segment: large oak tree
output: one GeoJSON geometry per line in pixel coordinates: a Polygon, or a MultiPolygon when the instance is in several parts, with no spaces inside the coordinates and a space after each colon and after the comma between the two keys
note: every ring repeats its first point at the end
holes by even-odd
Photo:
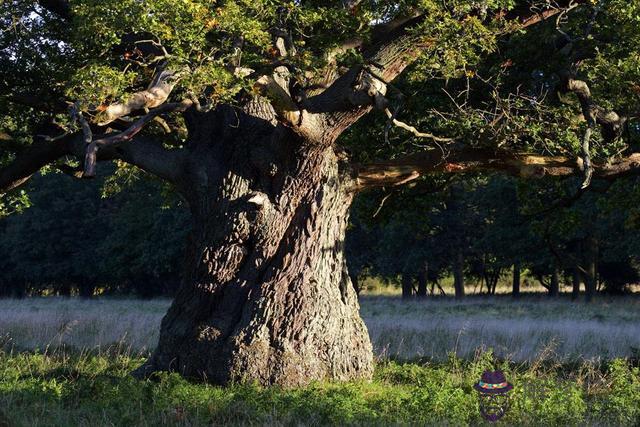
{"type": "Polygon", "coordinates": [[[39,170],[58,170],[80,178],[94,177],[100,161],[115,161],[122,167],[132,165],[169,183],[188,202],[193,220],[183,283],[163,321],[157,349],[136,374],[142,376],[164,369],[221,383],[239,380],[292,386],[323,378],[346,379],[371,377],[373,366],[372,348],[345,265],[343,250],[349,207],[357,192],[374,187],[401,185],[426,174],[495,170],[525,176],[585,174],[585,189],[592,176],[608,178],[635,172],[640,164],[640,154],[626,152],[609,162],[590,162],[590,143],[596,138],[612,147],[627,134],[632,113],[625,114],[610,103],[597,104],[588,84],[575,73],[586,57],[594,60],[592,33],[613,29],[630,38],[638,7],[604,6],[584,1],[535,2],[506,0],[470,1],[364,1],[184,0],[11,0],[0,5],[4,30],[0,36],[2,127],[0,189],[9,198],[19,196],[17,189],[39,170]],[[554,85],[560,93],[575,94],[576,108],[559,105],[552,111],[530,96],[520,96],[513,84],[506,99],[501,84],[514,59],[501,57],[499,44],[514,34],[523,35],[550,22],[552,32],[565,40],[554,48],[565,61],[554,85]],[[436,81],[448,98],[435,107],[402,89],[436,81]],[[390,150],[390,128],[424,142],[426,148],[409,153],[397,147],[390,150]],[[538,143],[557,138],[561,130],[571,134],[582,148],[559,144],[547,158],[538,143]],[[430,116],[440,121],[441,137],[402,120],[401,106],[407,104],[407,117],[424,124],[430,116]],[[445,87],[449,81],[466,83],[466,90],[450,96],[445,87]],[[541,129],[532,125],[548,118],[556,121],[541,129]],[[484,57],[494,64],[477,74],[484,57]],[[581,112],[584,125],[568,119],[581,112]],[[472,89],[481,94],[470,100],[472,89]],[[394,157],[382,160],[376,153],[394,157]],[[576,14],[576,24],[566,23],[576,14]]]}

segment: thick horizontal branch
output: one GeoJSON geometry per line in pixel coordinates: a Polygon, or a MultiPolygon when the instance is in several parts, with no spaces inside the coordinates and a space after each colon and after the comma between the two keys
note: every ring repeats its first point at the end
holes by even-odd
{"type": "Polygon", "coordinates": [[[67,137],[51,142],[37,142],[27,148],[22,152],[8,165],[0,170],[0,195],[18,187],[25,183],[31,176],[43,167],[54,162],[58,159],[66,155],[71,154],[72,148],[71,138],[67,137]]]}
{"type": "Polygon", "coordinates": [[[98,160],[106,159],[110,157],[116,158],[135,166],[146,172],[156,176],[175,185],[180,189],[181,178],[185,172],[185,163],[187,159],[187,152],[183,149],[167,149],[160,143],[146,136],[137,136],[131,140],[120,144],[121,145],[106,147],[101,150],[98,156],[98,160]]]}
{"type": "MultiPolygon", "coordinates": [[[[547,157],[528,154],[522,154],[479,148],[457,146],[450,149],[446,156],[439,150],[432,150],[393,160],[362,165],[354,165],[356,180],[355,191],[368,188],[403,184],[423,175],[446,173],[464,173],[482,171],[496,171],[526,178],[539,178],[545,176],[565,176],[583,173],[583,163],[581,158],[555,157],[547,157]]],[[[640,173],[640,153],[633,153],[628,156],[605,164],[594,164],[594,177],[612,179],[640,173]]]]}
{"type": "MultiPolygon", "coordinates": [[[[184,149],[167,149],[144,135],[126,140],[120,140],[117,144],[105,145],[96,155],[96,161],[121,160],[177,185],[184,171],[184,164],[187,156],[184,149]]],[[[86,145],[81,134],[77,133],[53,141],[41,142],[36,142],[19,153],[14,160],[0,170],[0,195],[20,186],[27,182],[31,176],[45,166],[52,164],[66,156],[74,156],[81,159],[85,154],[86,145]]]]}

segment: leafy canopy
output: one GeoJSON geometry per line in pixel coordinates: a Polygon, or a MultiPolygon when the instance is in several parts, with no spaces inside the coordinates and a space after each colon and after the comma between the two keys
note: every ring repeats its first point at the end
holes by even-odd
{"type": "MultiPolygon", "coordinates": [[[[10,0],[0,4],[0,108],[4,112],[0,120],[0,166],[12,160],[17,152],[40,134],[54,135],[77,128],[64,103],[76,103],[94,124],[108,105],[128,100],[134,92],[145,89],[162,67],[180,71],[170,98],[175,101],[194,96],[207,103],[240,103],[252,91],[259,72],[248,75],[233,73],[232,64],[259,71],[279,60],[273,39],[284,34],[296,51],[286,59],[297,81],[304,86],[328,70],[339,74],[352,64],[363,63],[361,48],[333,51],[350,39],[372,40],[376,25],[419,12],[427,15],[413,30],[430,42],[419,59],[393,87],[400,118],[418,127],[471,144],[497,146],[518,151],[530,150],[545,154],[575,154],[586,126],[575,101],[562,102],[554,95],[559,73],[574,66],[580,78],[588,81],[599,106],[635,115],[640,95],[640,56],[637,50],[640,39],[640,3],[621,0],[601,0],[582,5],[554,20],[514,32],[513,24],[501,18],[503,12],[516,8],[542,9],[547,3],[511,0],[461,1],[411,0],[401,1],[373,0],[358,2],[337,1],[207,0],[71,0],[66,18],[31,0],[10,0]],[[44,102],[49,108],[33,108],[28,99],[44,102]],[[571,40],[571,55],[567,55],[567,38],[571,40]]],[[[435,146],[431,141],[415,139],[403,131],[392,130],[389,138],[385,138],[386,119],[374,114],[341,140],[352,150],[356,161],[388,157],[435,146]]],[[[145,130],[170,146],[183,145],[186,134],[180,117],[166,119],[171,132],[155,121],[145,130]]],[[[609,145],[596,142],[593,155],[606,159],[624,150],[628,141],[637,141],[640,130],[635,123],[629,127],[630,138],[609,145]]]]}

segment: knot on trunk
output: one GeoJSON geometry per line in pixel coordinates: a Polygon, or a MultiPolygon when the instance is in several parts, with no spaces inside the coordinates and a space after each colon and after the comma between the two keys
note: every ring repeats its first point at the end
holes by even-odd
{"type": "Polygon", "coordinates": [[[251,221],[252,227],[252,233],[256,239],[258,238],[267,232],[270,226],[277,218],[278,211],[273,203],[272,203],[267,194],[256,191],[249,193],[246,197],[246,202],[248,206],[247,218],[251,221]]]}

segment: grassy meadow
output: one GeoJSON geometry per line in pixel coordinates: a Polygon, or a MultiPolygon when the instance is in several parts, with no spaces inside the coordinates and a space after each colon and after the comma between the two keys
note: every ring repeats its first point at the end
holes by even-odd
{"type": "Polygon", "coordinates": [[[0,301],[0,426],[135,425],[320,425],[482,425],[474,384],[483,370],[501,368],[513,386],[510,408],[502,425],[640,425],[640,299],[633,295],[622,298],[599,298],[594,304],[575,303],[564,297],[552,302],[545,296],[526,296],[517,302],[506,296],[482,297],[473,295],[461,302],[445,297],[406,302],[389,295],[365,295],[361,297],[361,311],[370,332],[378,362],[373,382],[319,383],[297,390],[266,389],[251,385],[235,385],[225,388],[189,382],[174,374],[164,374],[147,381],[136,381],[127,374],[142,361],[156,342],[160,319],[169,304],[168,300],[41,298],[0,301]]]}

